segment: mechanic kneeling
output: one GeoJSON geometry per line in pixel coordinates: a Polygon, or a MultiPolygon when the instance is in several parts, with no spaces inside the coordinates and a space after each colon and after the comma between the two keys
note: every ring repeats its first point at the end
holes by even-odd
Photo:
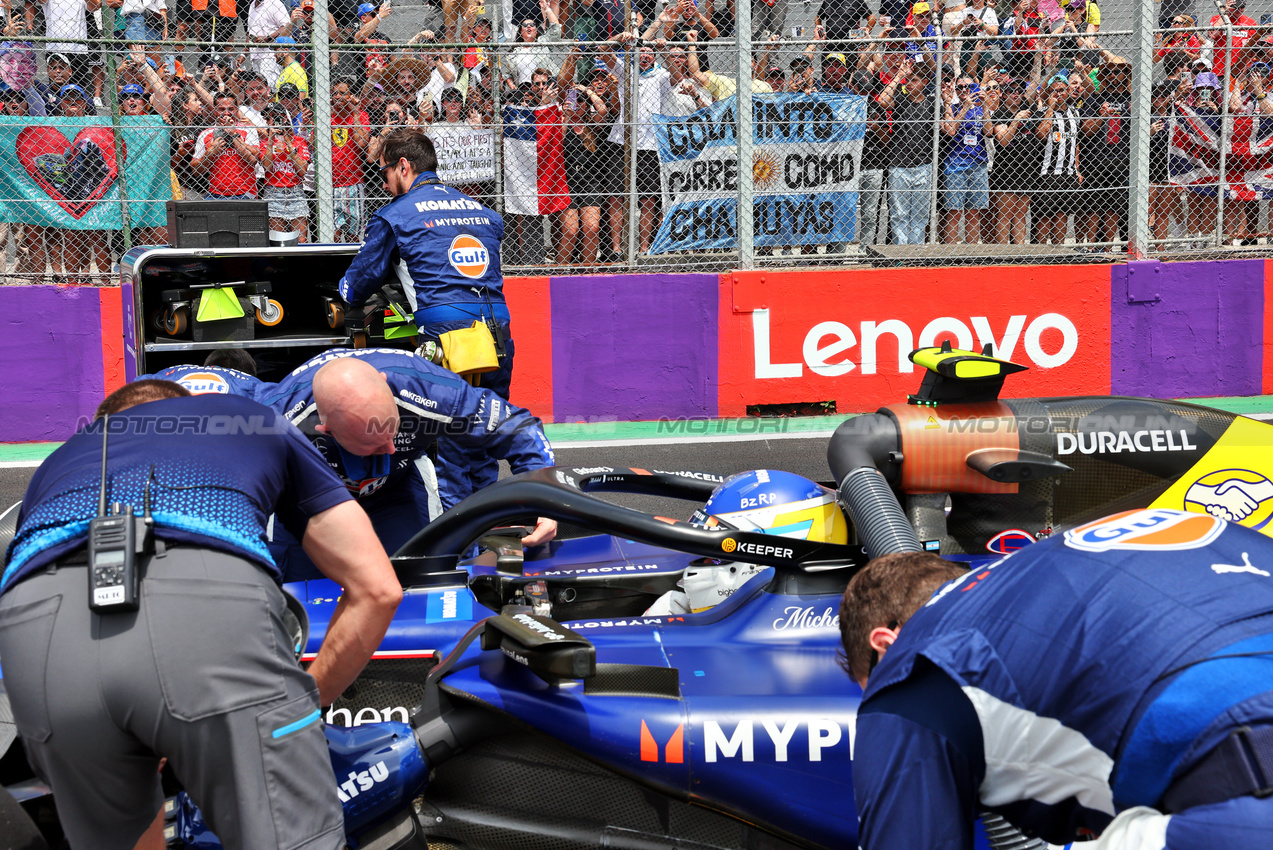
{"type": "Polygon", "coordinates": [[[866,691],[858,714],[853,776],[863,850],[973,847],[973,821],[982,808],[998,812],[1023,831],[1057,844],[1100,836],[1077,849],[1169,850],[1273,847],[1273,637],[1273,539],[1208,515],[1150,508],[1088,523],[971,572],[929,554],[890,555],[874,560],[850,581],[841,608],[840,623],[848,669],[866,691]]]}
{"type": "Polygon", "coordinates": [[[338,848],[344,845],[342,810],[335,791],[320,711],[353,681],[382,639],[403,592],[365,514],[296,429],[272,411],[246,398],[220,395],[193,396],[172,382],[149,380],[128,384],[108,397],[98,410],[98,426],[80,431],[46,460],[31,479],[0,585],[0,655],[17,725],[33,770],[52,787],[64,831],[74,848],[132,848],[162,806],[159,759],[167,761],[227,848],[338,848]],[[323,644],[308,673],[298,666],[284,621],[285,603],[264,534],[270,512],[298,536],[315,564],[344,589],[323,644]],[[115,605],[113,595],[90,594],[87,544],[90,520],[98,514],[103,432],[107,432],[106,487],[110,501],[151,508],[154,520],[153,552],[137,555],[137,606],[115,605]]]}
{"type": "Polygon", "coordinates": [[[166,368],[151,375],[140,375],[137,380],[152,379],[171,381],[177,383],[194,395],[208,393],[237,395],[253,399],[263,383],[257,378],[256,364],[252,356],[244,349],[215,349],[205,358],[203,367],[183,364],[166,368]]]}

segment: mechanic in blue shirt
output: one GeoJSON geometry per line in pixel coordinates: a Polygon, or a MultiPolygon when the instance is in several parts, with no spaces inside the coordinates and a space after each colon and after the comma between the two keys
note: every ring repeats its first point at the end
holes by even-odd
{"type": "Polygon", "coordinates": [[[249,353],[242,349],[217,349],[209,353],[202,366],[184,364],[166,368],[151,375],[138,376],[138,380],[150,378],[175,382],[185,388],[193,395],[209,393],[236,395],[253,399],[262,382],[258,380],[255,361],[249,353]]]}
{"type": "MultiPolygon", "coordinates": [[[[500,247],[505,227],[500,215],[437,179],[437,155],[431,139],[417,128],[402,128],[389,135],[381,149],[380,163],[387,190],[396,198],[372,217],[366,228],[366,241],[340,282],[341,297],[357,309],[391,279],[401,283],[412,308],[421,343],[437,342],[441,334],[473,325],[474,320],[489,320],[496,335],[497,351],[503,346],[498,369],[478,375],[477,385],[509,399],[514,353],[500,267],[500,247]]],[[[447,509],[473,492],[498,480],[498,460],[478,447],[467,447],[445,438],[439,442],[437,464],[442,506],[447,509]]]]}
{"type": "MultiPolygon", "coordinates": [[[[555,465],[553,454],[539,420],[527,411],[510,404],[491,391],[473,387],[462,378],[410,352],[396,349],[333,349],[306,362],[277,384],[264,386],[257,398],[281,413],[307,435],[366,510],[385,549],[392,554],[439,512],[429,507],[428,452],[442,434],[463,448],[478,449],[508,461],[514,473],[555,465]]],[[[286,534],[276,535],[271,550],[291,581],[314,577],[303,554],[286,534]]],[[[526,546],[547,542],[556,534],[556,523],[542,518],[533,533],[522,540],[526,546]]]]}
{"type": "Polygon", "coordinates": [[[927,555],[887,556],[873,561],[850,582],[840,612],[847,667],[866,691],[858,715],[853,769],[861,848],[973,848],[973,820],[981,809],[996,811],[1025,832],[1056,844],[1100,836],[1075,848],[1138,850],[1273,847],[1273,717],[1273,539],[1210,515],[1149,508],[1090,522],[969,573],[927,555]]]}
{"type": "Polygon", "coordinates": [[[72,847],[132,848],[163,805],[158,768],[164,757],[227,847],[276,847],[284,834],[290,847],[343,848],[343,814],[334,788],[320,712],[352,682],[384,635],[402,590],[365,514],[298,431],[274,412],[246,398],[190,394],[172,382],[148,380],[128,384],[104,400],[94,425],[77,433],[43,463],[29,483],[0,583],[0,649],[6,688],[30,764],[55,793],[60,820],[72,847]],[[108,438],[107,498],[141,509],[148,488],[154,523],[153,553],[138,555],[138,609],[90,611],[86,545],[90,520],[97,515],[103,440],[108,438]],[[277,570],[266,548],[266,522],[271,511],[297,535],[323,572],[343,587],[342,597],[321,648],[307,673],[297,665],[277,570]]]}

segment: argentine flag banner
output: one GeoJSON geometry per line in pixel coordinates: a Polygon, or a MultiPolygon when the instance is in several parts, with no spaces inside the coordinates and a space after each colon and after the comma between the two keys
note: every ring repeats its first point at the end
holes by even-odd
{"type": "Polygon", "coordinates": [[[812,245],[854,241],[859,187],[859,170],[865,126],[866,102],[860,95],[817,93],[752,94],[753,145],[751,163],[739,163],[736,130],[737,94],[685,117],[654,116],[660,158],[663,219],[650,251],[654,254],[693,249],[732,249],[737,247],[737,197],[739,167],[750,167],[754,186],[754,245],[759,246],[812,245]]]}

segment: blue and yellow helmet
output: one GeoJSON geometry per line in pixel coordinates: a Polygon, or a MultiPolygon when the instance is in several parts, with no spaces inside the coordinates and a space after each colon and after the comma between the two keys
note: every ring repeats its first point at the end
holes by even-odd
{"type": "Polygon", "coordinates": [[[718,487],[691,521],[708,528],[722,525],[745,531],[757,531],[777,536],[841,544],[847,543],[847,526],[844,515],[837,503],[834,492],[802,476],[779,470],[756,470],[730,476],[718,487]]]}

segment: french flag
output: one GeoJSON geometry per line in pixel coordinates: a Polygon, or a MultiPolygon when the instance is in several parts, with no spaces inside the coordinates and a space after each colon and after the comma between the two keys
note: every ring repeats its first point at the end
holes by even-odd
{"type": "Polygon", "coordinates": [[[545,215],[567,209],[571,203],[565,168],[562,111],[559,103],[535,108],[510,106],[505,107],[503,145],[506,181],[505,190],[505,213],[525,215],[545,215]]]}

